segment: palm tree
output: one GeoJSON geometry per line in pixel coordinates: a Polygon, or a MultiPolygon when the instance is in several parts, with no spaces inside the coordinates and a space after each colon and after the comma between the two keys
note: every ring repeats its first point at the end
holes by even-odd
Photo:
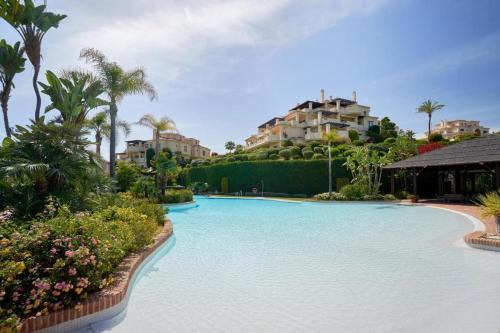
{"type": "Polygon", "coordinates": [[[145,127],[152,129],[155,140],[155,149],[156,155],[157,157],[161,149],[160,136],[161,132],[170,131],[177,131],[175,122],[171,119],[169,117],[165,116],[157,120],[152,114],[146,114],[139,120],[138,124],[145,127]]]}
{"type": "Polygon", "coordinates": [[[331,157],[331,147],[332,143],[338,142],[342,139],[335,129],[331,131],[323,133],[323,140],[327,142],[328,144],[328,168],[329,182],[328,186],[329,196],[331,195],[332,191],[332,178],[331,157]]]}
{"type": "Polygon", "coordinates": [[[431,129],[431,124],[432,114],[436,111],[442,109],[445,105],[439,103],[435,101],[427,100],[420,105],[417,110],[419,112],[428,114],[428,132],[427,134],[428,140],[430,143],[431,129]]]}
{"type": "Polygon", "coordinates": [[[0,102],[3,114],[6,136],[11,138],[11,130],[8,118],[8,103],[11,91],[15,87],[13,82],[15,75],[24,71],[24,65],[26,60],[23,56],[24,50],[18,42],[12,46],[2,39],[0,43],[0,102]]]}
{"type": "Polygon", "coordinates": [[[116,158],[115,154],[116,144],[116,129],[117,125],[116,121],[118,110],[118,105],[126,95],[139,94],[147,94],[152,101],[158,96],[154,88],[146,79],[146,75],[144,70],[140,68],[130,71],[126,71],[115,62],[110,62],[103,53],[95,49],[88,48],[81,50],[80,57],[86,59],[87,62],[92,64],[96,72],[96,76],[102,83],[106,93],[109,97],[110,109],[110,172],[110,176],[114,178],[115,172],[115,162],[116,158]]]}
{"type": "Polygon", "coordinates": [[[35,6],[32,0],[24,0],[24,5],[18,0],[4,0],[0,2],[0,16],[18,32],[24,43],[24,48],[28,58],[33,66],[34,70],[32,82],[36,97],[35,120],[39,119],[41,104],[41,98],[38,86],[38,78],[41,62],[41,47],[44,36],[51,28],[57,28],[60,21],[64,19],[67,15],[58,15],[51,12],[45,12],[46,5],[35,6]]]}
{"type": "Polygon", "coordinates": [[[39,83],[42,88],[42,92],[50,97],[51,104],[46,107],[45,111],[46,113],[52,110],[58,110],[62,121],[66,123],[71,123],[80,127],[83,126],[85,120],[89,112],[93,109],[109,104],[108,102],[98,97],[104,93],[104,89],[100,81],[91,81],[90,76],[81,76],[76,73],[71,74],[71,79],[61,78],[57,77],[53,72],[47,70],[46,74],[47,84],[43,83],[39,83]]]}
{"type": "MultiPolygon", "coordinates": [[[[110,138],[110,133],[111,127],[109,121],[109,112],[103,111],[98,113],[93,117],[89,119],[85,123],[85,127],[95,133],[96,154],[100,156],[101,152],[101,146],[103,138],[110,138]]],[[[117,120],[117,128],[121,129],[125,136],[129,135],[131,130],[129,122],[117,120]]]]}

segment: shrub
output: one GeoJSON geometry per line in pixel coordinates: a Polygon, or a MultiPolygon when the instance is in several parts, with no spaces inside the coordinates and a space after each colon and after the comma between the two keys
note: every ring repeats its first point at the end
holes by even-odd
{"type": "Polygon", "coordinates": [[[316,153],[314,153],[312,157],[312,159],[323,159],[326,157],[322,154],[316,153]]]}
{"type": "Polygon", "coordinates": [[[429,138],[429,142],[439,142],[444,140],[443,136],[439,133],[432,133],[429,138]]]}
{"type": "Polygon", "coordinates": [[[139,167],[132,163],[127,163],[119,161],[116,165],[116,179],[118,190],[123,192],[129,190],[133,184],[141,175],[139,167]]]}
{"type": "Polygon", "coordinates": [[[235,158],[240,161],[244,161],[248,160],[248,155],[246,154],[238,154],[240,155],[236,155],[235,158]]]}
{"type": "Polygon", "coordinates": [[[389,137],[384,140],[384,144],[388,145],[392,145],[392,144],[396,143],[396,138],[394,137],[389,137]]]}
{"type": "Polygon", "coordinates": [[[315,199],[318,200],[326,200],[343,201],[348,199],[342,194],[337,192],[332,192],[330,195],[327,191],[326,193],[322,193],[314,196],[315,199]]]}
{"type": "MultiPolygon", "coordinates": [[[[129,193],[95,199],[99,211],[72,214],[66,205],[59,208],[52,201],[46,206],[45,215],[27,225],[23,225],[4,219],[0,225],[0,236],[2,248],[0,252],[0,309],[0,327],[15,327],[20,319],[32,316],[43,315],[62,308],[74,306],[86,298],[91,293],[102,289],[114,281],[110,276],[126,255],[142,248],[151,243],[154,236],[159,230],[158,217],[161,210],[157,205],[145,200],[134,199],[129,193]]],[[[163,224],[163,212],[161,212],[161,221],[163,224]]]]}
{"type": "Polygon", "coordinates": [[[383,196],[383,200],[388,201],[390,201],[397,200],[397,199],[394,195],[390,194],[386,194],[383,196]]]}
{"type": "Polygon", "coordinates": [[[234,162],[238,160],[234,157],[232,156],[227,158],[227,162],[234,162]]]}
{"type": "Polygon", "coordinates": [[[399,199],[407,199],[408,195],[410,195],[410,193],[404,190],[402,190],[397,192],[396,193],[396,198],[399,199]]]}
{"type": "Polygon", "coordinates": [[[256,154],[256,159],[259,160],[266,160],[268,157],[268,153],[265,151],[261,151],[256,154]]]}
{"type": "Polygon", "coordinates": [[[208,192],[208,191],[210,187],[208,183],[204,182],[191,182],[188,187],[193,193],[198,194],[204,193],[208,192]]]}
{"type": "Polygon", "coordinates": [[[360,140],[356,140],[351,143],[355,146],[363,146],[364,144],[364,142],[360,140]]]}
{"type": "Polygon", "coordinates": [[[154,177],[150,176],[140,176],[133,184],[130,189],[130,191],[135,197],[140,198],[148,198],[153,200],[157,197],[158,191],[155,181],[154,177]]]}
{"type": "MultiPolygon", "coordinates": [[[[212,190],[221,192],[221,179],[226,176],[229,180],[229,185],[228,192],[237,192],[241,190],[248,192],[254,187],[260,188],[262,179],[264,182],[266,192],[311,195],[328,191],[328,160],[320,159],[322,160],[281,160],[251,161],[236,163],[212,165],[208,167],[200,167],[188,169],[184,169],[181,174],[179,180],[183,185],[198,181],[208,183],[212,190]]],[[[351,174],[343,165],[346,159],[332,159],[332,166],[333,184],[336,184],[337,179],[345,179],[349,180],[351,174]]]]}
{"type": "Polygon", "coordinates": [[[178,203],[189,202],[193,200],[193,193],[191,190],[187,189],[180,190],[176,190],[170,189],[172,190],[167,190],[161,197],[162,204],[163,203],[178,203]]]}
{"type": "Polygon", "coordinates": [[[283,141],[282,140],[281,146],[284,147],[288,147],[293,146],[293,142],[291,140],[287,139],[283,141]]]}
{"type": "Polygon", "coordinates": [[[270,154],[268,158],[270,160],[278,160],[279,158],[278,154],[270,154]]]}
{"type": "Polygon", "coordinates": [[[292,156],[297,157],[297,156],[300,157],[302,156],[302,153],[301,148],[300,148],[296,146],[293,146],[289,148],[292,154],[292,156]]]}
{"type": "Polygon", "coordinates": [[[306,150],[302,152],[303,157],[308,160],[312,158],[314,154],[312,150],[306,150]]]}
{"type": "Polygon", "coordinates": [[[279,156],[286,160],[289,160],[292,155],[292,153],[290,149],[284,149],[279,152],[279,156]]]}
{"type": "Polygon", "coordinates": [[[349,130],[348,133],[349,138],[351,141],[352,142],[359,140],[359,135],[357,131],[355,130],[349,130]]]}
{"type": "Polygon", "coordinates": [[[367,190],[366,186],[361,185],[357,184],[349,184],[344,186],[340,189],[340,193],[350,200],[362,200],[364,196],[367,192],[367,190]]]}
{"type": "Polygon", "coordinates": [[[323,154],[324,152],[324,151],[323,147],[319,146],[317,146],[313,148],[314,153],[317,154],[323,154]]]}

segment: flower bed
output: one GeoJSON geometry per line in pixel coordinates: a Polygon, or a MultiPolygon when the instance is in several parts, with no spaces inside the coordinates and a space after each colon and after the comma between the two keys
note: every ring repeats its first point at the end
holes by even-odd
{"type": "Polygon", "coordinates": [[[160,207],[145,200],[134,199],[128,194],[121,194],[117,196],[101,198],[95,202],[95,209],[90,212],[72,213],[64,206],[57,209],[50,204],[44,216],[27,224],[21,224],[4,219],[0,226],[0,331],[19,330],[21,318],[40,317],[61,309],[80,305],[91,293],[101,290],[113,282],[111,275],[126,256],[147,246],[160,231],[164,221],[164,212],[160,207]]]}

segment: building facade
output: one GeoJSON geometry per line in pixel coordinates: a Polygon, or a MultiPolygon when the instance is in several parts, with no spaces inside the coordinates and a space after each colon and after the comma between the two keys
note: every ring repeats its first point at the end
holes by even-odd
{"type": "Polygon", "coordinates": [[[283,141],[289,140],[296,144],[301,144],[311,141],[317,141],[322,139],[323,133],[328,132],[335,129],[340,136],[348,140],[348,134],[349,130],[355,130],[359,135],[361,140],[367,140],[366,132],[370,126],[379,124],[378,118],[370,115],[370,107],[358,104],[355,90],[351,99],[335,98],[331,97],[326,100],[324,90],[320,90],[320,101],[306,101],[289,110],[287,115],[280,117],[276,117],[259,126],[257,133],[251,136],[245,140],[247,150],[251,150],[263,147],[279,147],[283,141]]]}
{"type": "Polygon", "coordinates": [[[447,121],[449,120],[443,120],[430,132],[433,134],[441,134],[444,139],[453,139],[462,134],[470,134],[478,136],[484,136],[489,134],[489,128],[481,126],[479,121],[457,120],[447,121]]]}
{"type": "MultiPolygon", "coordinates": [[[[181,153],[183,157],[190,160],[201,159],[205,159],[210,157],[210,149],[200,145],[200,141],[193,138],[188,138],[182,135],[175,133],[162,133],[160,136],[160,146],[162,151],[167,149],[174,153],[181,153]]],[[[122,153],[117,153],[117,160],[131,162],[141,167],[147,167],[146,151],[151,148],[154,150],[156,146],[156,140],[132,140],[126,141],[127,145],[126,150],[122,153]]]]}

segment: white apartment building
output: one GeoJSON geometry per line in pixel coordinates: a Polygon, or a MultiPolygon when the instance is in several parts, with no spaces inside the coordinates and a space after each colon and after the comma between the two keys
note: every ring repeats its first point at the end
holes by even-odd
{"type": "Polygon", "coordinates": [[[287,115],[280,117],[276,117],[266,122],[258,127],[258,132],[245,140],[246,144],[246,149],[250,150],[263,147],[279,147],[284,140],[290,140],[295,144],[301,144],[311,141],[317,141],[322,139],[323,133],[336,129],[339,135],[348,140],[348,130],[356,130],[363,141],[367,139],[366,132],[370,126],[379,124],[378,118],[370,115],[370,107],[358,104],[355,90],[351,100],[340,98],[332,98],[326,99],[323,88],[320,93],[320,101],[306,101],[289,110],[287,115]]]}
{"type": "MultiPolygon", "coordinates": [[[[205,159],[210,157],[210,149],[205,147],[201,146],[199,140],[192,138],[188,138],[180,134],[174,133],[162,133],[160,136],[160,144],[161,150],[169,149],[174,153],[179,152],[187,159],[193,160],[196,159],[205,159]]],[[[117,153],[117,160],[131,162],[141,167],[147,167],[146,152],[149,148],[155,149],[156,144],[156,140],[132,140],[126,141],[127,145],[126,150],[122,153],[117,153]]]]}
{"type": "Polygon", "coordinates": [[[430,132],[433,134],[441,134],[444,139],[453,139],[457,136],[461,134],[470,134],[478,136],[484,136],[489,134],[489,128],[481,126],[479,121],[457,120],[443,120],[430,132]]]}

